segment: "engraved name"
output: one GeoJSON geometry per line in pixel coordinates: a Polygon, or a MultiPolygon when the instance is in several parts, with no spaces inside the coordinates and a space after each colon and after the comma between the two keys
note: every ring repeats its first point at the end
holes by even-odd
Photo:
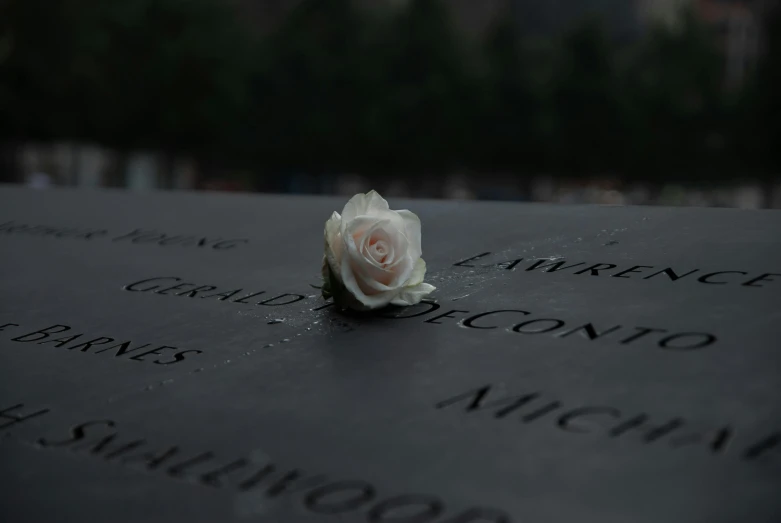
{"type": "Polygon", "coordinates": [[[249,240],[244,238],[234,239],[226,239],[219,237],[211,237],[194,235],[170,234],[155,230],[137,229],[111,237],[109,230],[105,229],[75,228],[25,224],[10,221],[0,224],[0,233],[9,234],[20,234],[34,236],[88,240],[109,238],[113,242],[127,242],[135,244],[154,244],[160,246],[194,247],[221,251],[228,250],[247,244],[249,240]]]}
{"type": "Polygon", "coordinates": [[[270,296],[264,291],[245,290],[241,288],[233,289],[221,289],[213,285],[203,285],[187,282],[178,277],[155,277],[134,282],[123,286],[123,290],[134,292],[151,292],[155,294],[202,299],[212,299],[218,301],[253,305],[274,306],[280,306],[292,304],[305,299],[304,295],[292,293],[286,293],[270,296]]]}
{"type": "Polygon", "coordinates": [[[654,421],[647,413],[627,414],[615,406],[606,405],[566,406],[560,400],[552,398],[539,391],[525,392],[521,394],[502,396],[487,385],[441,400],[434,405],[436,409],[458,409],[470,415],[482,415],[485,419],[502,420],[507,423],[516,423],[520,426],[536,423],[546,423],[550,427],[570,434],[595,436],[611,439],[620,438],[632,438],[646,445],[652,444],[665,445],[670,449],[687,448],[692,449],[697,448],[712,455],[721,455],[729,452],[738,455],[741,460],[752,461],[768,454],[772,449],[781,450],[781,430],[765,437],[748,440],[744,435],[742,443],[736,436],[736,430],[729,425],[716,426],[706,429],[696,428],[688,421],[680,417],[654,421]]]}
{"type": "MultiPolygon", "coordinates": [[[[134,361],[163,365],[175,364],[204,352],[196,349],[184,350],[174,346],[135,342],[106,336],[97,336],[76,332],[68,325],[56,324],[12,337],[11,341],[19,343],[45,345],[83,353],[89,352],[93,354],[106,354],[134,361]]],[[[15,329],[21,325],[14,323],[8,323],[0,326],[0,332],[9,329],[15,329]]]]}
{"type": "Polygon", "coordinates": [[[527,259],[521,258],[489,263],[484,263],[493,253],[486,252],[461,260],[452,265],[458,267],[478,268],[478,267],[512,271],[522,269],[526,272],[536,271],[546,273],[559,272],[574,275],[599,276],[623,279],[636,279],[673,282],[684,280],[707,285],[727,285],[747,287],[766,287],[772,283],[781,281],[781,273],[768,272],[759,274],[746,271],[728,270],[713,271],[709,270],[693,269],[682,270],[669,267],[638,265],[631,266],[608,263],[574,262],[561,258],[535,258],[527,259]]]}
{"type": "MultiPolygon", "coordinates": [[[[545,335],[557,338],[576,339],[591,341],[600,340],[617,343],[622,345],[643,344],[670,351],[685,351],[702,349],[717,342],[717,336],[707,332],[675,332],[663,328],[586,322],[557,318],[523,309],[504,309],[479,312],[453,309],[429,317],[433,313],[441,308],[440,304],[424,300],[419,305],[403,308],[392,308],[374,313],[379,318],[406,319],[427,317],[423,322],[430,324],[450,324],[477,330],[490,330],[501,329],[514,335],[530,336],[545,335]]],[[[320,310],[333,306],[332,302],[311,310],[320,310]]]]}
{"type": "MultiPolygon", "coordinates": [[[[109,419],[97,419],[76,424],[60,435],[48,435],[35,439],[33,444],[40,448],[66,450],[118,465],[148,472],[176,480],[192,482],[204,487],[224,489],[243,495],[260,497],[259,501],[270,502],[292,499],[307,513],[323,517],[358,513],[368,523],[513,523],[511,518],[505,511],[484,507],[470,507],[455,510],[449,509],[440,497],[428,494],[412,493],[397,495],[383,495],[377,487],[368,481],[333,479],[322,473],[314,474],[265,459],[237,456],[221,458],[213,451],[187,452],[178,445],[157,446],[143,438],[119,434],[117,421],[109,419]]],[[[50,409],[26,409],[22,403],[0,411],[0,431],[46,414],[50,409]]]]}

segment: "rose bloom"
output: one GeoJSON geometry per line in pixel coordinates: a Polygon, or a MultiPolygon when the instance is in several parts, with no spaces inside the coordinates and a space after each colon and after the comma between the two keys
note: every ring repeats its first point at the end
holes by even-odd
{"type": "Polygon", "coordinates": [[[334,212],[325,225],[325,255],[323,261],[324,297],[333,296],[336,302],[343,306],[359,310],[378,309],[389,304],[401,306],[413,305],[435,290],[434,286],[423,282],[427,266],[421,256],[421,224],[419,218],[409,210],[390,211],[387,201],[374,191],[364,194],[357,194],[348,201],[341,214],[334,212]]]}

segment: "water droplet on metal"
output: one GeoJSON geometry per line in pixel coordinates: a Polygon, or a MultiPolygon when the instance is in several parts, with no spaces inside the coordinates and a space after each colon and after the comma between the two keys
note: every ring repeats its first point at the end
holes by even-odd
{"type": "Polygon", "coordinates": [[[279,342],[282,343],[286,343],[290,341],[290,339],[286,338],[283,339],[279,342]]]}
{"type": "Polygon", "coordinates": [[[269,326],[270,325],[282,323],[284,322],[284,319],[273,319],[268,322],[269,326]]]}

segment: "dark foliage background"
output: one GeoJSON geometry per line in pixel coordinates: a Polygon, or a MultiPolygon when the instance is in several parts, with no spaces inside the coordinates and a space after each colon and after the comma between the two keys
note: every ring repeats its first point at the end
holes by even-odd
{"type": "Polygon", "coordinates": [[[767,20],[765,50],[755,71],[739,89],[724,89],[724,61],[709,29],[690,11],[676,29],[658,27],[632,42],[612,40],[598,18],[583,18],[559,37],[542,40],[522,34],[508,12],[477,38],[459,33],[441,0],[412,0],[401,10],[363,9],[348,0],[305,1],[269,29],[261,30],[229,0],[3,0],[0,21],[0,143],[85,139],[122,151],[148,147],[174,154],[192,154],[207,166],[248,170],[258,177],[296,172],[320,173],[359,172],[366,176],[434,177],[460,168],[482,173],[551,173],[557,176],[586,177],[611,173],[628,180],[717,180],[748,176],[770,181],[779,173],[779,96],[781,92],[778,8],[767,20]]]}

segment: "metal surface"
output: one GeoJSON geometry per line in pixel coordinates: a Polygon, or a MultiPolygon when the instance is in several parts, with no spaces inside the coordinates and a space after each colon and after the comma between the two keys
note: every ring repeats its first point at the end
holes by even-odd
{"type": "Polygon", "coordinates": [[[727,210],[409,201],[391,201],[392,208],[411,208],[423,222],[423,247],[436,302],[372,315],[343,315],[327,305],[318,293],[323,223],[345,198],[60,191],[33,191],[0,187],[0,452],[0,518],[4,521],[332,521],[481,523],[486,522],[774,522],[781,516],[781,213],[727,210]]]}

